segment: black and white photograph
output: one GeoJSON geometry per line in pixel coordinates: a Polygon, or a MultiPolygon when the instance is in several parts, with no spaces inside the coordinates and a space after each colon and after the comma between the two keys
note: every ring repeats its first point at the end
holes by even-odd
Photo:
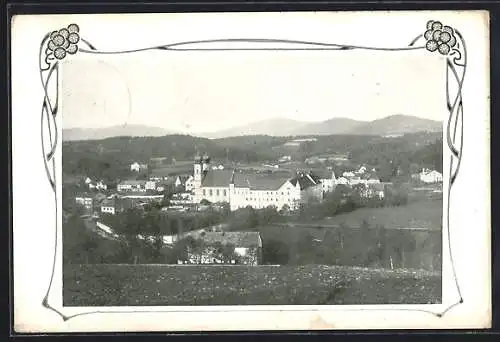
{"type": "MultiPolygon", "coordinates": [[[[370,32],[373,23],[385,21],[384,16],[369,19],[362,15],[352,23],[339,13],[324,17],[291,15],[284,25],[302,21],[318,31],[338,14],[335,30],[353,28],[366,21],[362,38],[286,34],[222,35],[219,28],[159,39],[155,27],[169,18],[152,17],[149,39],[144,28],[132,36],[133,25],[113,34],[127,36],[130,41],[116,44],[106,28],[123,25],[116,16],[96,18],[103,26],[98,30],[85,15],[55,20],[51,30],[41,33],[37,63],[42,95],[41,150],[47,199],[54,221],[51,229],[55,235],[54,256],[47,252],[49,286],[42,304],[67,320],[80,315],[81,307],[89,318],[93,312],[134,312],[144,306],[153,312],[212,310],[266,310],[352,310],[356,307],[382,308],[403,306],[437,320],[466,301],[458,269],[453,243],[464,243],[459,221],[453,219],[465,204],[456,202],[454,191],[476,191],[486,201],[480,184],[466,183],[476,189],[461,189],[461,178],[484,178],[485,165],[461,157],[466,146],[478,144],[488,136],[466,137],[465,117],[478,114],[465,99],[469,69],[478,66],[468,41],[477,39],[467,28],[482,25],[481,11],[460,22],[452,13],[409,14],[408,28],[395,33],[393,27],[406,22],[404,15],[389,17],[393,21],[370,32]],[[382,32],[395,39],[371,40],[382,32]]],[[[190,21],[174,14],[169,27],[186,28],[190,21]]],[[[487,92],[475,100],[488,118],[487,92]]],[[[242,32],[251,23],[257,23],[258,14],[243,16],[242,32]]],[[[206,24],[222,17],[206,15],[206,24]]],[[[480,148],[474,158],[484,158],[485,154],[480,148]]]]}
{"type": "Polygon", "coordinates": [[[389,52],[357,57],[370,62],[363,67],[345,68],[346,60],[355,58],[347,52],[267,52],[235,53],[224,59],[227,52],[163,56],[144,51],[140,57],[98,58],[69,61],[62,72],[62,106],[63,285],[64,305],[289,305],[378,304],[402,303],[425,304],[441,302],[441,274],[443,197],[443,110],[447,109],[443,94],[444,72],[439,59],[429,62],[426,52],[404,59],[389,52]],[[395,92],[410,81],[418,86],[394,99],[395,92]],[[310,85],[328,82],[329,88],[319,90],[310,85]]]}

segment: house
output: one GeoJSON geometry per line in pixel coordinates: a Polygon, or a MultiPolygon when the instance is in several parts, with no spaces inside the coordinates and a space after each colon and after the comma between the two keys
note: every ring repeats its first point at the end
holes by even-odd
{"type": "Polygon", "coordinates": [[[435,170],[423,169],[421,173],[420,174],[420,181],[426,183],[439,183],[443,181],[443,175],[437,171],[435,170]]]}
{"type": "Polygon", "coordinates": [[[117,191],[119,192],[132,191],[146,191],[145,185],[147,181],[139,180],[127,180],[120,182],[117,186],[117,191]]]}
{"type": "Polygon", "coordinates": [[[157,183],[158,182],[154,181],[149,180],[151,181],[146,181],[145,184],[145,190],[155,191],[157,187],[157,183]]]}
{"type": "Polygon", "coordinates": [[[320,163],[320,158],[316,156],[312,157],[310,157],[305,160],[305,163],[308,164],[315,164],[320,163]]]}
{"type": "Polygon", "coordinates": [[[179,175],[175,180],[174,184],[176,188],[183,187],[184,187],[186,191],[190,191],[192,190],[193,184],[193,176],[189,175],[179,175]]]}
{"type": "Polygon", "coordinates": [[[93,198],[88,194],[80,194],[76,196],[75,197],[75,202],[83,207],[88,210],[92,210],[93,208],[93,198]]]}
{"type": "Polygon", "coordinates": [[[147,164],[140,164],[136,162],[135,162],[130,165],[130,170],[136,172],[140,172],[148,169],[148,168],[147,164]]]}
{"type": "Polygon", "coordinates": [[[315,174],[318,175],[322,184],[322,188],[324,193],[331,192],[335,189],[336,181],[336,177],[334,171],[325,172],[324,170],[319,170],[321,171],[315,171],[315,174]]]}
{"type": "Polygon", "coordinates": [[[98,190],[107,190],[107,185],[103,182],[105,181],[101,180],[98,182],[97,183],[95,187],[98,190]]]}
{"type": "Polygon", "coordinates": [[[366,182],[369,184],[378,184],[380,183],[380,179],[375,175],[370,175],[367,180],[366,182]]]}
{"type": "Polygon", "coordinates": [[[338,178],[337,178],[335,182],[337,186],[338,185],[340,184],[344,185],[348,185],[349,184],[349,180],[345,177],[340,177],[338,178]]]}
{"type": "Polygon", "coordinates": [[[349,180],[349,184],[352,186],[359,184],[363,184],[366,182],[358,176],[354,176],[347,179],[349,180]]]}
{"type": "Polygon", "coordinates": [[[373,195],[378,197],[379,199],[383,199],[385,196],[385,185],[379,182],[380,183],[377,183],[369,184],[369,186],[372,190],[373,195]]]}
{"type": "Polygon", "coordinates": [[[194,202],[199,203],[204,199],[212,203],[229,203],[231,211],[250,206],[257,209],[272,206],[279,210],[286,205],[291,209],[297,208],[299,204],[309,200],[313,197],[321,201],[323,197],[322,184],[319,177],[311,173],[299,172],[293,177],[287,172],[273,172],[265,173],[243,172],[239,170],[213,170],[209,168],[210,159],[206,154],[203,158],[196,156],[194,166],[194,178],[193,182],[194,202]]]}
{"type": "Polygon", "coordinates": [[[278,159],[278,162],[283,163],[291,161],[291,156],[287,155],[285,155],[278,159]]]}
{"type": "Polygon", "coordinates": [[[350,171],[346,171],[344,172],[343,172],[342,176],[346,178],[350,178],[355,177],[355,176],[354,172],[350,171]]]}
{"type": "Polygon", "coordinates": [[[133,202],[122,199],[115,198],[113,199],[106,199],[102,201],[101,206],[101,213],[110,214],[115,215],[116,213],[123,212],[123,211],[132,207],[132,203],[133,202]]]}
{"type": "Polygon", "coordinates": [[[262,240],[259,232],[203,232],[193,239],[196,243],[187,246],[187,252],[184,260],[178,260],[178,264],[240,264],[256,266],[262,263],[262,240]]]}
{"type": "Polygon", "coordinates": [[[377,183],[379,184],[374,184],[360,183],[355,186],[355,188],[359,193],[360,196],[364,198],[372,198],[376,197],[382,200],[385,196],[385,187],[383,184],[377,183]]]}
{"type": "Polygon", "coordinates": [[[193,196],[191,192],[185,192],[183,193],[179,193],[173,194],[170,200],[170,203],[174,205],[179,205],[192,204],[193,202],[193,196]]]}
{"type": "Polygon", "coordinates": [[[101,204],[101,212],[114,215],[116,212],[116,200],[114,199],[105,199],[101,204]]]}

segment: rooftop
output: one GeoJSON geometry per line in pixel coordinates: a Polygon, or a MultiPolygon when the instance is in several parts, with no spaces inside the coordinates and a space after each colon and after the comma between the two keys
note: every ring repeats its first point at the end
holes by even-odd
{"type": "Polygon", "coordinates": [[[265,174],[249,173],[239,173],[235,172],[234,183],[236,187],[247,187],[253,190],[276,190],[280,188],[286,182],[291,178],[288,174],[276,173],[265,174]]]}
{"type": "Polygon", "coordinates": [[[249,188],[253,190],[278,190],[290,177],[290,175],[286,173],[274,173],[262,174],[251,172],[244,172],[229,170],[211,170],[206,172],[202,181],[202,187],[228,187],[230,183],[234,183],[235,187],[240,187],[249,188]]]}
{"type": "Polygon", "coordinates": [[[139,185],[143,185],[148,181],[144,180],[126,180],[122,181],[118,184],[122,184],[139,185]]]}
{"type": "Polygon", "coordinates": [[[202,182],[202,187],[228,187],[230,183],[233,172],[232,170],[208,170],[204,175],[202,182]]]}
{"type": "Polygon", "coordinates": [[[316,185],[320,183],[320,181],[319,177],[311,173],[300,173],[290,180],[291,184],[295,186],[298,182],[301,190],[303,190],[316,185]]]}

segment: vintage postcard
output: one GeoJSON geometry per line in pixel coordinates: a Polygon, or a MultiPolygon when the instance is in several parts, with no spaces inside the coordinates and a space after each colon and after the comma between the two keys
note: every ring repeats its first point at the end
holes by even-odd
{"type": "Polygon", "coordinates": [[[17,332],[65,332],[152,331],[487,328],[491,323],[489,128],[489,17],[486,11],[340,12],[45,15],[19,15],[11,18],[14,325],[17,332]]]}

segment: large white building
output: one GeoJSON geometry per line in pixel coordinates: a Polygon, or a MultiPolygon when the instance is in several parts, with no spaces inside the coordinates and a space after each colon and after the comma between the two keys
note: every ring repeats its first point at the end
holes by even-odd
{"type": "Polygon", "coordinates": [[[280,211],[285,205],[294,210],[300,203],[304,203],[313,198],[321,201],[323,197],[322,183],[318,177],[309,173],[297,173],[293,178],[288,174],[278,173],[264,174],[250,173],[234,170],[211,170],[210,165],[210,158],[206,155],[202,157],[196,156],[194,163],[193,188],[194,195],[193,200],[197,204],[204,199],[214,203],[228,202],[232,211],[249,206],[258,209],[274,206],[280,211]]]}

